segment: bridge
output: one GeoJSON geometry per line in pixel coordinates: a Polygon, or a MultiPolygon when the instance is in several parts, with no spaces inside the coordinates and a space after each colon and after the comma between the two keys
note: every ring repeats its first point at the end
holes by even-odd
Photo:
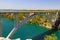
{"type": "Polygon", "coordinates": [[[0,12],[60,12],[60,10],[19,10],[7,9],[8,10],[4,9],[1,9],[0,12]]]}
{"type": "MultiPolygon", "coordinates": [[[[28,20],[32,18],[34,16],[41,15],[46,17],[51,23],[53,28],[50,30],[41,35],[37,36],[31,39],[36,40],[40,39],[43,40],[43,38],[47,33],[49,35],[58,30],[57,27],[59,25],[60,21],[59,18],[60,20],[60,10],[0,10],[0,37],[2,37],[2,29],[1,22],[2,24],[1,19],[1,14],[6,13],[10,13],[8,14],[13,13],[14,15],[14,27],[7,37],[5,38],[11,38],[18,29],[19,28],[28,20]],[[17,14],[21,12],[25,12],[27,17],[24,19],[23,20],[21,23],[17,24],[18,22],[18,18],[17,14]],[[54,16],[58,16],[56,19],[55,23],[53,24],[51,20],[53,20],[51,19],[53,18],[48,15],[53,13],[57,14],[54,16]]],[[[54,18],[54,20],[55,20],[55,19],[54,18]]]]}

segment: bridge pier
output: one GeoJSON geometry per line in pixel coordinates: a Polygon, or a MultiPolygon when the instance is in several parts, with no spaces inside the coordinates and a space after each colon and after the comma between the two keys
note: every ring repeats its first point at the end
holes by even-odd
{"type": "MultiPolygon", "coordinates": [[[[14,13],[14,27],[18,27],[18,13],[16,13],[18,12],[14,13]]],[[[12,37],[15,32],[16,28],[14,28],[9,34],[7,37],[8,38],[12,38],[12,37]]]]}
{"type": "Polygon", "coordinates": [[[18,25],[18,13],[16,13],[18,12],[14,13],[14,27],[17,27],[18,25]]]}

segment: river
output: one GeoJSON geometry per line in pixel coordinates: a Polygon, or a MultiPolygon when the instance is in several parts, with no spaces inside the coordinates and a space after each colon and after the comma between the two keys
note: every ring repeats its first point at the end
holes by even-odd
{"type": "MultiPolygon", "coordinates": [[[[13,36],[11,39],[21,38],[19,39],[24,40],[25,40],[29,38],[32,38],[36,36],[45,32],[49,30],[49,29],[46,28],[42,26],[40,26],[33,24],[28,24],[26,23],[22,26],[21,26],[13,36]]],[[[2,35],[3,37],[7,37],[7,36],[14,27],[14,21],[4,18],[2,18],[2,35]]],[[[55,33],[58,38],[58,40],[60,40],[60,32],[59,31],[55,32],[55,33]]]]}

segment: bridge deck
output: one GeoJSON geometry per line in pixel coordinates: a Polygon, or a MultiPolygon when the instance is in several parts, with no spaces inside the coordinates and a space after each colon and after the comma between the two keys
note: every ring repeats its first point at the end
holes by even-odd
{"type": "Polygon", "coordinates": [[[0,10],[0,12],[60,12],[60,10],[0,10]]]}

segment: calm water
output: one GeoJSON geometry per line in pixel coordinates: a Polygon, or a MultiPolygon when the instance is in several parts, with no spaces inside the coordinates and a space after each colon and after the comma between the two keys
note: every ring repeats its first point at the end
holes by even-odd
{"type": "MultiPolygon", "coordinates": [[[[30,38],[32,38],[36,36],[45,32],[49,30],[48,29],[44,27],[33,24],[24,24],[23,26],[19,28],[15,34],[13,35],[12,39],[21,38],[23,40],[30,38]]],[[[2,27],[3,35],[1,36],[6,37],[9,33],[14,27],[14,21],[9,20],[4,18],[2,18],[2,27]]],[[[60,37],[60,32],[57,31],[56,34],[59,39],[60,37]]]]}

